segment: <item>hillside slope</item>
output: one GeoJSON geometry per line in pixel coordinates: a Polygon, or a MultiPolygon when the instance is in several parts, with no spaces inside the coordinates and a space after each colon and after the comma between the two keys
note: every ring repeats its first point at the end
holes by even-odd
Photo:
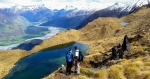
{"type": "Polygon", "coordinates": [[[23,34],[25,29],[26,29],[26,25],[27,27],[30,23],[24,18],[17,14],[13,13],[7,12],[0,10],[0,33],[1,31],[0,35],[1,37],[15,35],[23,34]]]}
{"type": "MultiPolygon", "coordinates": [[[[136,79],[148,79],[150,78],[149,63],[149,58],[150,52],[149,48],[150,44],[150,28],[149,23],[150,18],[148,18],[149,14],[150,10],[149,12],[150,7],[148,6],[142,6],[144,7],[138,9],[132,13],[117,20],[119,20],[120,21],[115,20],[114,23],[115,25],[115,22],[119,24],[118,21],[129,22],[130,23],[123,27],[120,27],[118,32],[113,36],[109,36],[109,33],[104,33],[106,32],[100,33],[96,30],[92,31],[94,29],[98,29],[97,27],[99,26],[100,29],[98,30],[103,30],[100,27],[104,26],[99,24],[101,23],[99,22],[108,22],[108,26],[107,26],[109,29],[109,24],[108,20],[110,20],[110,18],[99,18],[86,25],[85,27],[80,30],[84,31],[84,32],[81,36],[80,40],[89,40],[87,41],[83,41],[89,44],[90,46],[89,50],[86,52],[91,55],[86,56],[84,60],[81,64],[81,73],[80,75],[76,75],[72,74],[70,76],[66,76],[59,72],[61,71],[59,70],[44,78],[45,79],[92,79],[136,79]],[[123,36],[127,34],[128,35],[131,40],[132,38],[131,44],[130,42],[131,48],[131,54],[129,54],[127,58],[122,59],[118,60],[111,60],[107,63],[102,66],[97,64],[99,66],[95,68],[92,68],[96,66],[96,62],[97,63],[99,63],[107,58],[106,53],[112,53],[107,51],[113,47],[113,46],[117,46],[118,44],[123,42],[123,36]],[[101,36],[103,33],[108,35],[109,37],[102,38],[96,39],[98,38],[96,35],[97,33],[101,36]],[[83,34],[86,34],[86,30],[87,31],[91,32],[86,36],[83,34]],[[92,64],[91,62],[92,60],[95,64],[92,64]],[[92,38],[98,40],[91,40],[92,38]],[[86,37],[83,38],[82,35],[86,37]],[[146,18],[143,17],[148,17],[146,18]],[[87,38],[89,37],[90,39],[87,38]],[[91,33],[91,37],[90,35],[91,33]]],[[[113,31],[113,30],[114,29],[110,30],[113,31]]]]}

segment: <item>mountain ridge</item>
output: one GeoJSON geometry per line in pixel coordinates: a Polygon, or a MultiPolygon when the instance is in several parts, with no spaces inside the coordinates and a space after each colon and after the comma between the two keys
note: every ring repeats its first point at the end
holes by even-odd
{"type": "Polygon", "coordinates": [[[129,14],[130,13],[136,9],[137,9],[144,5],[148,5],[150,1],[149,0],[145,0],[145,2],[148,1],[147,3],[143,3],[142,0],[141,1],[137,0],[133,1],[133,3],[123,4],[116,3],[113,5],[109,7],[95,12],[95,13],[91,15],[78,26],[77,25],[76,29],[80,29],[84,26],[89,22],[93,21],[93,20],[98,18],[99,17],[116,17],[120,18],[124,16],[125,15],[129,14]]]}

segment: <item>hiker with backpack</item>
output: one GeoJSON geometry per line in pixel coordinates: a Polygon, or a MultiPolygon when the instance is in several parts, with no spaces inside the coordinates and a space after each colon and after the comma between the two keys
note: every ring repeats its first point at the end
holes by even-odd
{"type": "Polygon", "coordinates": [[[83,61],[83,56],[81,52],[82,51],[79,51],[77,46],[75,46],[75,55],[74,59],[75,65],[75,72],[76,74],[80,74],[80,65],[79,67],[80,61],[83,61]]]}
{"type": "Polygon", "coordinates": [[[73,49],[69,48],[69,52],[67,52],[66,57],[66,61],[67,65],[66,70],[66,75],[70,75],[71,73],[71,69],[73,64],[74,58],[74,54],[73,56],[72,50],[73,49]]]}

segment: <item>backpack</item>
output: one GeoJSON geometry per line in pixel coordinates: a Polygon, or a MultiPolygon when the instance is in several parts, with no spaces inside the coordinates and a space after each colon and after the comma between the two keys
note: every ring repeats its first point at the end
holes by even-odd
{"type": "Polygon", "coordinates": [[[80,50],[79,53],[78,61],[83,61],[83,57],[84,57],[82,53],[81,52],[80,50]]]}
{"type": "Polygon", "coordinates": [[[66,54],[66,58],[67,62],[72,62],[73,61],[72,58],[72,53],[67,52],[69,53],[66,54]]]}

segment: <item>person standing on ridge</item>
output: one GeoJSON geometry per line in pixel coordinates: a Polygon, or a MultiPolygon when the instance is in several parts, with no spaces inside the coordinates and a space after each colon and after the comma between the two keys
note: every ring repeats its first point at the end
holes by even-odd
{"type": "Polygon", "coordinates": [[[72,52],[72,50],[73,49],[69,48],[69,52],[67,52],[66,57],[66,61],[67,65],[66,70],[66,75],[70,75],[71,74],[71,70],[74,58],[74,56],[72,52]]]}
{"type": "Polygon", "coordinates": [[[77,46],[75,46],[75,59],[74,57],[75,65],[75,72],[76,74],[80,74],[80,65],[79,67],[80,62],[78,61],[79,55],[79,51],[77,46]]]}

